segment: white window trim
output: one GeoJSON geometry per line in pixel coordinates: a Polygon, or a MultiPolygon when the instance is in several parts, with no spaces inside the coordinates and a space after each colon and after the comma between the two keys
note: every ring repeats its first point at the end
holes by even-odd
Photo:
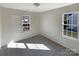
{"type": "MultiPolygon", "coordinates": [[[[67,13],[63,13],[62,15],[62,35],[65,39],[66,38],[74,40],[77,40],[79,38],[79,34],[78,33],[78,37],[77,35],[78,38],[75,38],[65,35],[64,34],[63,30],[64,32],[63,25],[65,25],[64,22],[64,14],[75,13],[79,13],[79,12],[69,12],[67,13]]],[[[77,28],[78,32],[79,33],[79,30],[78,30],[79,28],[77,28]]],[[[77,27],[79,26],[77,22],[77,27]]],[[[74,24],[73,26],[75,26],[74,24]]]]}
{"type": "MultiPolygon", "coordinates": [[[[27,24],[30,24],[30,30],[29,30],[30,32],[32,25],[31,27],[32,22],[31,24],[32,19],[31,15],[21,15],[21,17],[24,16],[29,16],[29,23],[27,24]]],[[[20,23],[23,25],[25,23],[20,23]]],[[[22,17],[21,20],[22,22],[22,17]]]]}

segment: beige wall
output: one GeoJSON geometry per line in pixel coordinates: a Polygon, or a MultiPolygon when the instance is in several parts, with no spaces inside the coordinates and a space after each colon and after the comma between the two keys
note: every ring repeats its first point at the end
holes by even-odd
{"type": "Polygon", "coordinates": [[[25,39],[33,36],[39,34],[39,14],[34,12],[23,11],[10,9],[6,8],[2,8],[2,45],[1,43],[2,46],[7,44],[12,40],[16,41],[19,40],[25,39]],[[22,30],[21,19],[19,18],[23,15],[30,15],[32,19],[31,22],[31,30],[29,31],[22,32],[22,30]]]}
{"type": "Polygon", "coordinates": [[[70,39],[62,37],[62,14],[68,12],[79,12],[79,4],[75,4],[70,6],[65,7],[52,10],[45,12],[41,13],[41,23],[40,21],[41,25],[40,23],[41,30],[41,34],[47,37],[56,42],[57,42],[62,45],[70,49],[75,50],[79,53],[79,39],[75,40],[70,39]]]}

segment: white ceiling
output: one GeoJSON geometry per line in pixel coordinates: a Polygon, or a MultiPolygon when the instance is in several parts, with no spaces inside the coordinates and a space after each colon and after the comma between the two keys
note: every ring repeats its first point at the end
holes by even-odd
{"type": "Polygon", "coordinates": [[[67,6],[72,4],[74,3],[40,3],[40,6],[38,7],[36,7],[32,4],[34,3],[0,3],[0,6],[8,8],[17,9],[27,11],[40,12],[48,11],[49,10],[62,7],[67,6]]]}

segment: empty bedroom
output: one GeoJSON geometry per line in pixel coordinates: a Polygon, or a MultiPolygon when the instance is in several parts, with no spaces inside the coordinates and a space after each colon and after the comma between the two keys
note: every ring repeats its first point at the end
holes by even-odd
{"type": "Polygon", "coordinates": [[[79,3],[0,3],[0,56],[79,56],[79,3]]]}

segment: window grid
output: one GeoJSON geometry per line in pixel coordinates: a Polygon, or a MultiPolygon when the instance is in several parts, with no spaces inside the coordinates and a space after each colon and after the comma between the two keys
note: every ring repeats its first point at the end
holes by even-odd
{"type": "Polygon", "coordinates": [[[22,23],[23,31],[29,31],[31,29],[31,25],[30,20],[31,22],[31,16],[27,15],[23,15],[22,18],[22,23]]]}
{"type": "Polygon", "coordinates": [[[77,14],[73,13],[67,13],[69,14],[64,14],[64,19],[62,24],[63,26],[63,33],[64,35],[72,38],[76,38],[77,40],[78,36],[78,32],[77,21],[77,14]]]}

